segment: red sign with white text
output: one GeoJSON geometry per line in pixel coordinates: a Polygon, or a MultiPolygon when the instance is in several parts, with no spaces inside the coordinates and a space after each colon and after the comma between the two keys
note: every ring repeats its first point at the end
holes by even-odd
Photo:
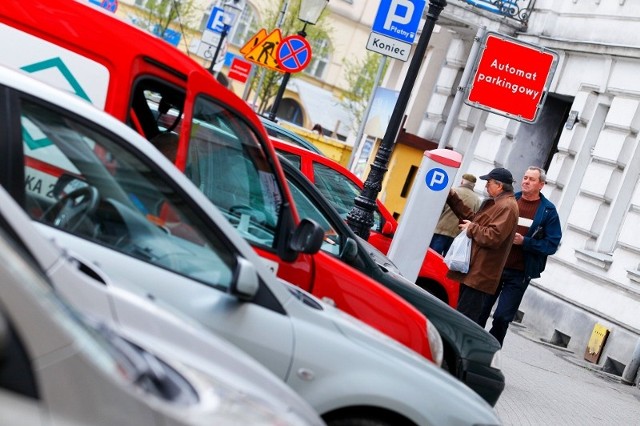
{"type": "Polygon", "coordinates": [[[228,75],[229,78],[234,79],[242,83],[246,82],[250,73],[252,65],[248,62],[242,60],[238,58],[233,58],[228,75]]]}
{"type": "Polygon", "coordinates": [[[489,32],[486,36],[482,52],[478,57],[475,67],[475,74],[467,93],[465,103],[522,121],[534,122],[543,103],[557,63],[558,54],[553,51],[525,43],[503,35],[489,32]]]}

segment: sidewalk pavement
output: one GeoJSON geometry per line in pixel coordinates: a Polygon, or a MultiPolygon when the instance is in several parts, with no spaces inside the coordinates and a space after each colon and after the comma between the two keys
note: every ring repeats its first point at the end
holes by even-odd
{"type": "Polygon", "coordinates": [[[506,387],[494,409],[505,426],[510,425],[524,426],[529,425],[559,426],[566,425],[608,425],[623,426],[640,425],[640,389],[621,383],[620,377],[605,373],[591,367],[577,354],[542,342],[538,337],[531,335],[524,326],[512,324],[505,339],[502,354],[502,366],[506,379],[506,387]]]}

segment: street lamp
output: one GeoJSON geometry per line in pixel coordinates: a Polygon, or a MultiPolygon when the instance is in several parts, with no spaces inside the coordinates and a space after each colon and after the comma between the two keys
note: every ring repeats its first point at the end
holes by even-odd
{"type": "Polygon", "coordinates": [[[240,6],[241,0],[227,0],[222,4],[223,14],[223,26],[217,46],[208,69],[208,70],[213,76],[213,69],[215,65],[224,40],[228,34],[238,16],[242,12],[243,8],[240,6]]]}
{"type": "Polygon", "coordinates": [[[357,235],[366,240],[369,236],[371,227],[374,222],[373,213],[376,206],[376,199],[382,187],[382,182],[395,142],[409,98],[428,46],[429,41],[437,20],[440,14],[447,4],[446,0],[430,0],[425,22],[414,53],[409,66],[383,139],[378,149],[362,191],[354,200],[355,205],[347,216],[347,223],[357,235]]]}
{"type": "MultiPolygon", "coordinates": [[[[297,34],[302,37],[306,37],[306,33],[305,31],[307,24],[314,25],[316,24],[322,12],[325,8],[329,1],[330,0],[301,0],[300,11],[299,9],[298,19],[304,23],[303,28],[297,34]]],[[[291,74],[287,72],[284,75],[280,86],[275,98],[268,118],[272,121],[275,121],[278,108],[283,96],[291,74]]]]}

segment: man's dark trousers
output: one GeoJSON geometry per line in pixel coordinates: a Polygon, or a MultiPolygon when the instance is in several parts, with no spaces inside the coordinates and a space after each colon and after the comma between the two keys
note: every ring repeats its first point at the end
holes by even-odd
{"type": "Polygon", "coordinates": [[[486,298],[490,297],[490,295],[468,286],[463,283],[460,283],[460,289],[457,310],[475,322],[478,323],[484,307],[486,298]]]}
{"type": "Polygon", "coordinates": [[[506,335],[509,324],[514,319],[525,292],[529,284],[530,280],[525,279],[524,271],[512,269],[504,269],[499,286],[495,294],[485,297],[484,304],[478,322],[483,327],[485,326],[495,301],[498,300],[498,304],[494,312],[492,326],[489,332],[502,344],[506,335]]]}

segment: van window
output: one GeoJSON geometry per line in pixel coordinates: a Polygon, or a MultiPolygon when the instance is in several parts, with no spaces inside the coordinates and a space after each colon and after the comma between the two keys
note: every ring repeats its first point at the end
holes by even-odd
{"type": "Polygon", "coordinates": [[[148,139],[162,152],[166,155],[171,151],[171,156],[175,156],[185,105],[185,94],[184,89],[150,78],[145,78],[137,81],[132,92],[131,106],[127,121],[128,125],[148,139]],[[158,141],[167,142],[173,140],[173,146],[158,141]]]}
{"type": "Polygon", "coordinates": [[[230,287],[236,264],[235,255],[210,227],[204,224],[198,215],[155,167],[146,163],[127,149],[125,143],[117,140],[105,130],[87,126],[76,120],[44,105],[23,101],[21,111],[26,184],[26,209],[33,219],[155,265],[225,290],[230,287]]]}
{"type": "Polygon", "coordinates": [[[283,198],[275,173],[255,133],[234,114],[216,103],[199,96],[195,101],[185,173],[212,202],[216,205],[243,236],[252,243],[273,248],[278,218],[283,198]]]}
{"type": "Polygon", "coordinates": [[[154,146],[175,164],[176,162],[180,133],[186,129],[190,130],[186,162],[184,172],[209,199],[219,208],[229,221],[249,242],[268,248],[274,248],[277,224],[283,197],[276,175],[261,145],[258,137],[239,116],[225,107],[199,95],[193,105],[185,106],[185,96],[181,89],[147,77],[136,82],[131,107],[129,125],[147,137],[154,146]],[[191,123],[184,123],[185,108],[193,108],[191,123]]]}

